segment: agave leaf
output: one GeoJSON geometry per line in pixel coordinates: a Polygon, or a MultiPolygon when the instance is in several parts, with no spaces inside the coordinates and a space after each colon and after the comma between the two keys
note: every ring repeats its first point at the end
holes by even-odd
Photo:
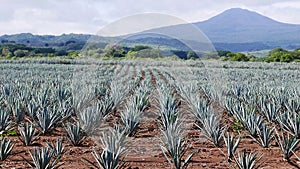
{"type": "Polygon", "coordinates": [[[11,141],[12,140],[8,139],[5,138],[1,140],[0,143],[0,160],[3,161],[8,157],[14,146],[13,142],[12,144],[11,141]]]}

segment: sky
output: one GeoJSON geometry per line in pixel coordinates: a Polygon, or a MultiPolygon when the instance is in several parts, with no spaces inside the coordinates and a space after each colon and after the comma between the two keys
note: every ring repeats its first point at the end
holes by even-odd
{"type": "Polygon", "coordinates": [[[296,24],[300,24],[300,0],[289,0],[285,1],[281,0],[0,0],[0,35],[8,34],[25,33],[57,35],[65,33],[82,33],[95,34],[104,27],[124,17],[142,13],[157,13],[166,14],[183,19],[188,22],[196,22],[206,20],[228,9],[238,7],[254,11],[281,22],[296,24]]]}

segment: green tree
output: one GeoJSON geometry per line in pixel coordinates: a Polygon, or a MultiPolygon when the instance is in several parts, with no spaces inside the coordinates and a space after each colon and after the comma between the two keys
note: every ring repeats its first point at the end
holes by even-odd
{"type": "Polygon", "coordinates": [[[299,60],[300,58],[300,48],[295,50],[292,52],[292,54],[294,59],[297,60],[295,59],[299,60]]]}
{"type": "Polygon", "coordinates": [[[193,59],[198,58],[197,54],[193,51],[188,51],[187,55],[187,59],[193,59]]]}
{"type": "Polygon", "coordinates": [[[236,54],[232,52],[228,53],[227,52],[226,57],[229,58],[235,57],[236,54]]]}
{"type": "Polygon", "coordinates": [[[27,55],[28,53],[29,52],[25,50],[21,50],[19,49],[14,51],[14,56],[20,58],[18,57],[23,57],[27,55]]]}
{"type": "Polygon", "coordinates": [[[294,59],[292,55],[293,54],[289,52],[287,53],[283,53],[280,58],[280,62],[292,62],[294,59]]]}
{"type": "Polygon", "coordinates": [[[269,53],[268,57],[265,58],[265,61],[268,62],[290,62],[294,61],[297,57],[296,51],[292,52],[285,50],[281,48],[276,48],[272,50],[269,53]]]}
{"type": "Polygon", "coordinates": [[[134,47],[129,50],[131,51],[139,51],[147,49],[151,49],[151,47],[142,45],[136,45],[138,46],[134,46],[134,47]]]}
{"type": "Polygon", "coordinates": [[[13,53],[6,47],[3,48],[1,54],[2,52],[2,56],[8,57],[12,57],[13,55],[13,53]]]}
{"type": "Polygon", "coordinates": [[[279,52],[288,52],[288,51],[282,48],[274,48],[274,49],[270,51],[268,56],[270,56],[279,52]]]}
{"type": "Polygon", "coordinates": [[[126,58],[130,59],[128,58],[133,59],[138,57],[138,53],[139,52],[130,50],[126,55],[126,58]]]}
{"type": "Polygon", "coordinates": [[[227,55],[228,54],[232,52],[225,50],[221,50],[217,51],[217,52],[220,57],[226,57],[227,55]]]}
{"type": "Polygon", "coordinates": [[[71,57],[78,57],[80,53],[80,51],[72,51],[68,53],[68,56],[71,57]]]}
{"type": "Polygon", "coordinates": [[[59,56],[64,56],[68,55],[67,51],[62,49],[58,50],[54,53],[54,55],[59,56]]]}
{"type": "Polygon", "coordinates": [[[228,59],[231,61],[246,61],[246,62],[250,60],[251,59],[244,54],[242,53],[236,53],[234,54],[229,54],[232,56],[228,59]]]}
{"type": "Polygon", "coordinates": [[[107,57],[125,57],[125,56],[127,52],[126,52],[124,47],[122,46],[116,45],[112,45],[114,46],[106,46],[104,50],[106,54],[104,55],[107,57]]]}

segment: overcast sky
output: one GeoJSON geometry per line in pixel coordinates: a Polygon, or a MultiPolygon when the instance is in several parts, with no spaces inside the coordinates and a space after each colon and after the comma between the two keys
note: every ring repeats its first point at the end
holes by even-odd
{"type": "Polygon", "coordinates": [[[0,35],[30,32],[34,34],[53,34],[58,35],[64,33],[87,33],[94,34],[104,26],[120,18],[140,13],[151,12],[166,14],[178,17],[189,22],[193,22],[202,21],[216,15],[229,8],[240,7],[255,11],[276,20],[287,23],[300,24],[300,0],[289,0],[285,1],[281,0],[0,0],[0,35]]]}

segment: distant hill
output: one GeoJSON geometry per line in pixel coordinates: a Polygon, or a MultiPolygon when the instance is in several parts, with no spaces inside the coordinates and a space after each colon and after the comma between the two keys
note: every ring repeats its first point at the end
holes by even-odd
{"type": "MultiPolygon", "coordinates": [[[[288,24],[279,22],[255,12],[244,9],[238,8],[233,8],[222,12],[222,13],[207,20],[207,21],[192,23],[197,27],[207,36],[214,45],[217,50],[228,50],[236,52],[245,51],[255,51],[268,49],[272,49],[276,47],[280,47],[288,49],[293,49],[300,48],[300,25],[292,24],[288,24]]],[[[149,31],[164,32],[181,32],[181,31],[185,25],[175,25],[151,30],[149,31]]],[[[192,34],[185,37],[192,37],[192,34]]]]}
{"type": "MultiPolygon", "coordinates": [[[[222,12],[222,13],[207,20],[207,21],[192,23],[197,27],[209,38],[214,45],[217,50],[228,50],[236,52],[245,51],[255,51],[275,48],[276,47],[280,47],[288,49],[293,49],[300,48],[300,25],[292,24],[288,24],[279,22],[255,12],[244,9],[238,8],[233,8],[222,12]]],[[[155,29],[153,30],[160,32],[175,32],[182,29],[185,25],[177,25],[155,29]]],[[[194,35],[188,35],[185,37],[191,37],[194,35]]]]}
{"type": "MultiPolygon", "coordinates": [[[[193,23],[196,26],[211,40],[217,50],[229,50],[234,52],[247,51],[255,51],[275,48],[276,47],[280,47],[288,49],[293,49],[300,48],[300,25],[282,23],[252,11],[238,8],[234,8],[224,11],[224,12],[205,21],[193,23]]],[[[79,34],[64,34],[59,36],[45,35],[33,35],[29,33],[23,33],[21,34],[0,36],[0,43],[14,43],[23,44],[31,46],[57,46],[59,47],[67,45],[74,42],[79,43],[76,48],[82,47],[83,45],[93,35],[79,34]]],[[[178,47],[178,49],[183,49],[182,44],[176,40],[172,41],[171,39],[159,37],[158,38],[148,37],[143,37],[140,39],[131,40],[131,43],[155,45],[164,45],[168,42],[173,47],[178,47]]],[[[165,32],[175,31],[180,32],[182,28],[182,25],[169,26],[171,27],[157,28],[165,32]]],[[[185,37],[193,36],[192,34],[185,37]]]]}
{"type": "Polygon", "coordinates": [[[22,44],[34,46],[43,46],[46,44],[50,45],[51,46],[56,46],[62,43],[67,43],[72,41],[79,42],[86,42],[91,36],[92,35],[80,34],[63,34],[59,36],[49,35],[34,35],[30,33],[22,33],[20,34],[10,35],[6,35],[0,36],[0,41],[1,43],[6,42],[13,42],[18,44],[22,44]]]}
{"type": "Polygon", "coordinates": [[[235,8],[226,10],[226,11],[220,14],[205,21],[201,22],[193,23],[198,27],[209,37],[209,39],[215,43],[244,43],[261,42],[273,44],[280,43],[286,44],[289,42],[293,43],[294,41],[298,43],[300,42],[300,25],[282,23],[269,18],[260,14],[245,9],[235,8]]]}

